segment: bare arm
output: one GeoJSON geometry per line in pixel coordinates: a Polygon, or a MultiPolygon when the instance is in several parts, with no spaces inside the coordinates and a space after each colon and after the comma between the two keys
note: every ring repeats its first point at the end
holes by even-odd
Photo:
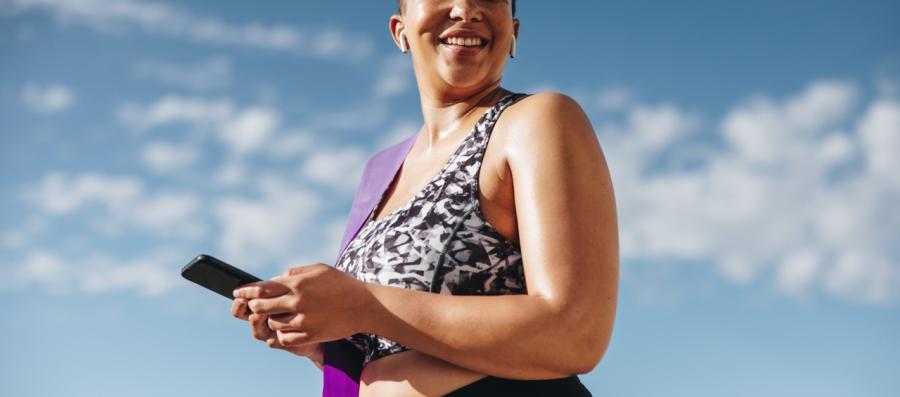
{"type": "Polygon", "coordinates": [[[610,340],[614,321],[618,280],[618,241],[615,202],[608,170],[599,144],[588,119],[574,101],[562,94],[535,94],[507,110],[509,117],[500,119],[511,133],[506,155],[514,182],[516,210],[528,291],[527,295],[479,296],[450,296],[375,284],[365,284],[373,298],[366,318],[360,320],[365,331],[381,335],[417,350],[471,370],[495,376],[523,379],[547,379],[589,372],[602,358],[610,340]]]}

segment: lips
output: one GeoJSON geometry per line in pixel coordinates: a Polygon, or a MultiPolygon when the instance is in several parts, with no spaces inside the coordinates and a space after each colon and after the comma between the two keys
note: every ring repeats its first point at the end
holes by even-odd
{"type": "Polygon", "coordinates": [[[483,35],[474,30],[464,29],[458,29],[446,32],[439,37],[439,42],[446,46],[453,46],[471,48],[483,48],[488,44],[489,40],[483,35]]]}
{"type": "Polygon", "coordinates": [[[486,45],[468,47],[466,46],[441,43],[439,47],[447,51],[454,56],[472,56],[484,51],[486,45]]]}
{"type": "Polygon", "coordinates": [[[467,47],[483,47],[487,44],[487,40],[485,40],[479,37],[469,37],[453,36],[440,40],[441,43],[445,45],[451,45],[467,47]]]}

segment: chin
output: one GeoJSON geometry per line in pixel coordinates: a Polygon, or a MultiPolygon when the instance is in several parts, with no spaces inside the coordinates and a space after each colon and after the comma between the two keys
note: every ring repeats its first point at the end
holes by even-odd
{"type": "Polygon", "coordinates": [[[454,87],[469,87],[478,85],[484,81],[484,77],[482,73],[472,73],[462,69],[457,71],[441,73],[442,79],[448,84],[454,87]]]}
{"type": "Polygon", "coordinates": [[[449,79],[445,79],[445,82],[449,85],[453,87],[463,88],[466,87],[474,87],[480,85],[482,80],[475,80],[469,79],[463,80],[449,79]]]}

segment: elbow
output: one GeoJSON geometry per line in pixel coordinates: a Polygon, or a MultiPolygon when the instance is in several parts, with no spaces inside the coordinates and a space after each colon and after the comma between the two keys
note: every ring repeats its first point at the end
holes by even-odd
{"type": "Polygon", "coordinates": [[[590,373],[600,362],[606,354],[610,343],[612,332],[612,322],[607,319],[600,317],[591,317],[591,321],[585,321],[585,319],[576,320],[574,326],[569,329],[580,330],[577,337],[573,338],[571,347],[573,350],[570,356],[572,359],[570,373],[580,375],[590,373]]]}
{"type": "Polygon", "coordinates": [[[566,372],[566,376],[586,374],[594,370],[606,354],[611,340],[614,321],[614,310],[606,310],[599,313],[593,310],[579,310],[571,306],[562,305],[563,309],[557,309],[556,313],[560,315],[558,339],[566,341],[556,347],[563,347],[562,351],[569,354],[564,355],[565,359],[562,367],[557,369],[566,372]]]}
{"type": "Polygon", "coordinates": [[[572,356],[574,358],[569,372],[575,375],[582,375],[591,372],[600,362],[605,355],[608,345],[609,340],[601,335],[596,333],[580,339],[578,343],[573,346],[576,350],[572,356]]]}

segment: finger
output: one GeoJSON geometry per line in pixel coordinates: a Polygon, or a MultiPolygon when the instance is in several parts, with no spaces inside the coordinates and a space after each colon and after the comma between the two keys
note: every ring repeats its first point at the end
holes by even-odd
{"type": "Polygon", "coordinates": [[[296,299],[295,295],[291,294],[286,294],[271,298],[266,298],[252,299],[248,304],[251,310],[255,313],[262,315],[272,315],[286,313],[291,313],[294,311],[296,299]]]}
{"type": "Polygon", "coordinates": [[[231,309],[231,314],[235,317],[244,320],[248,320],[248,308],[246,300],[242,298],[236,298],[233,302],[231,309]]]}
{"type": "Polygon", "coordinates": [[[257,339],[264,341],[272,337],[273,332],[267,325],[267,317],[259,315],[254,313],[249,316],[249,321],[251,328],[252,335],[257,339]]]}
{"type": "Polygon", "coordinates": [[[289,313],[287,314],[282,314],[269,316],[267,323],[267,326],[274,331],[281,330],[300,330],[300,323],[302,319],[302,314],[296,313],[289,313]]]}
{"type": "Polygon", "coordinates": [[[268,347],[272,348],[281,349],[283,350],[287,348],[281,344],[278,340],[276,334],[273,332],[269,338],[265,341],[268,347]]]}
{"type": "Polygon", "coordinates": [[[294,346],[307,343],[311,343],[312,341],[309,334],[307,332],[299,331],[284,331],[278,330],[276,333],[279,343],[285,347],[294,346]]]}
{"type": "Polygon", "coordinates": [[[233,291],[233,295],[237,298],[253,299],[258,298],[268,298],[282,295],[290,291],[288,287],[279,282],[271,280],[263,280],[240,286],[233,291]]]}

